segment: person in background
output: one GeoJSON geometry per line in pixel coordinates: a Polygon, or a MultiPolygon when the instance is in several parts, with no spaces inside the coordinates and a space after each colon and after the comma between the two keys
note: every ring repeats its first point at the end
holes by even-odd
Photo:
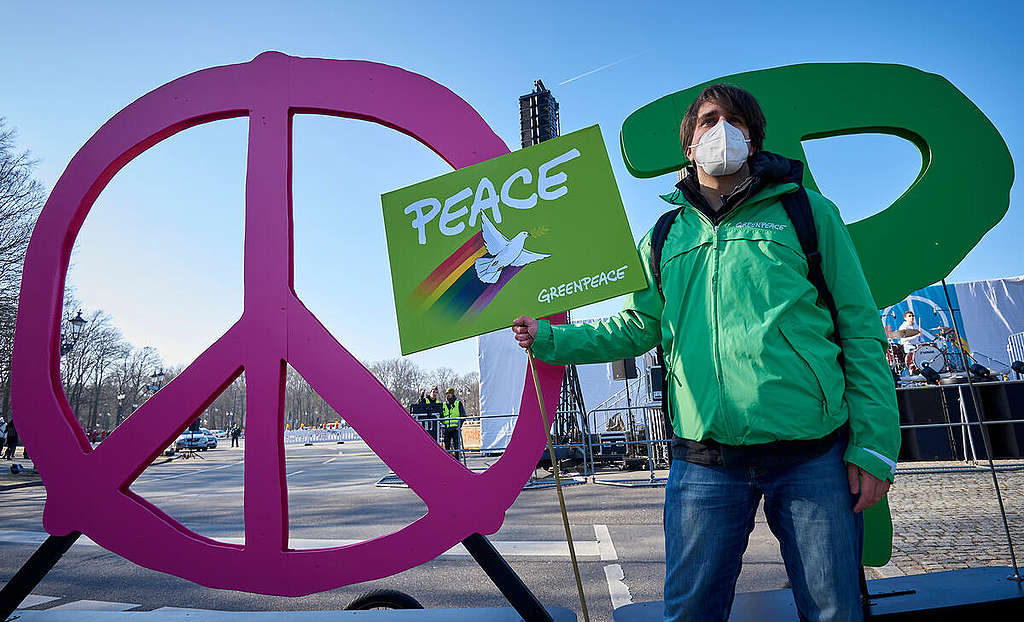
{"type": "Polygon", "coordinates": [[[19,443],[19,439],[13,419],[7,424],[5,436],[5,441],[6,447],[3,458],[6,460],[13,460],[19,443]]]}
{"type": "Polygon", "coordinates": [[[442,406],[442,426],[443,442],[445,450],[458,459],[458,452],[461,448],[460,435],[461,426],[466,414],[463,404],[456,397],[456,391],[449,387],[446,391],[446,399],[442,406]]]}
{"type": "Polygon", "coordinates": [[[441,403],[439,395],[439,390],[437,386],[433,386],[427,396],[425,389],[421,389],[419,403],[422,404],[437,404],[441,403]]]}
{"type": "Polygon", "coordinates": [[[909,310],[903,314],[904,322],[899,326],[899,330],[915,330],[919,331],[917,335],[899,339],[900,344],[904,347],[905,353],[910,354],[923,340],[920,326],[917,322],[913,311],[909,310]]]}

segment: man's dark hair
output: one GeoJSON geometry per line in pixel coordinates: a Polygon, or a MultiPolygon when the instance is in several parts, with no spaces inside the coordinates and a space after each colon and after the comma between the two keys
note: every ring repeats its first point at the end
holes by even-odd
{"type": "Polygon", "coordinates": [[[760,106],[755,98],[747,91],[735,85],[721,83],[710,85],[704,88],[695,100],[691,103],[683,117],[680,129],[680,139],[684,151],[690,146],[696,127],[698,110],[704,102],[714,101],[719,103],[733,113],[743,118],[749,131],[751,143],[755,152],[761,150],[765,134],[766,121],[760,106]]]}

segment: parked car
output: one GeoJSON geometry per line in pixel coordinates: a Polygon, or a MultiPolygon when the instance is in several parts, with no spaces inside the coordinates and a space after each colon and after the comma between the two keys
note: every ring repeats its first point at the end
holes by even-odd
{"type": "Polygon", "coordinates": [[[212,430],[212,432],[216,438],[221,439],[227,438],[228,436],[228,431],[226,430],[212,430]]]}
{"type": "Polygon", "coordinates": [[[204,428],[200,428],[200,432],[204,435],[206,442],[206,449],[212,449],[217,447],[217,437],[208,429],[204,428]]]}
{"type": "Polygon", "coordinates": [[[189,449],[206,451],[208,444],[206,435],[199,431],[194,432],[187,430],[181,434],[175,442],[175,448],[178,450],[189,449]]]}

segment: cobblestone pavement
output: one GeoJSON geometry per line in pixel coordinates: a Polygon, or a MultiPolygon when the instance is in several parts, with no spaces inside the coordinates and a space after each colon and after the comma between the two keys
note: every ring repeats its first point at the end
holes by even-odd
{"type": "MultiPolygon", "coordinates": [[[[1011,558],[990,472],[980,469],[976,472],[898,474],[889,495],[894,531],[893,556],[890,565],[884,568],[891,574],[912,574],[984,566],[1011,566],[1011,558]]],[[[1019,566],[1024,556],[1024,469],[1011,471],[996,471],[1019,566]]],[[[916,462],[900,464],[900,470],[927,467],[944,467],[961,468],[969,464],[962,462],[916,462]]],[[[1021,460],[1010,461],[996,461],[996,468],[1024,464],[1021,460]]],[[[978,466],[987,467],[987,462],[979,462],[978,466]]]]}

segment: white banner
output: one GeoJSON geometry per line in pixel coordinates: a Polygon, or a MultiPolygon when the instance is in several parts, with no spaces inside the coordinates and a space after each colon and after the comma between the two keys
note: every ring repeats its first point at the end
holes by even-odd
{"type": "Polygon", "coordinates": [[[1012,361],[1008,349],[1010,335],[1024,330],[1024,276],[1008,278],[955,284],[956,297],[959,302],[964,325],[963,330],[972,353],[977,362],[995,371],[1003,371],[1012,361]]]}
{"type": "MultiPolygon", "coordinates": [[[[479,336],[477,341],[480,378],[481,443],[483,451],[502,451],[510,440],[519,410],[526,379],[527,355],[518,345],[509,328],[479,336]]],[[[585,406],[589,411],[600,408],[622,407],[626,405],[625,380],[613,380],[610,363],[576,365],[585,406]]],[[[634,406],[648,403],[644,380],[645,372],[642,358],[637,358],[639,377],[629,382],[630,403],[634,406]]],[[[591,433],[606,432],[608,421],[616,412],[599,412],[588,418],[591,433]]],[[[534,395],[533,387],[529,387],[528,395],[534,395]]]]}

